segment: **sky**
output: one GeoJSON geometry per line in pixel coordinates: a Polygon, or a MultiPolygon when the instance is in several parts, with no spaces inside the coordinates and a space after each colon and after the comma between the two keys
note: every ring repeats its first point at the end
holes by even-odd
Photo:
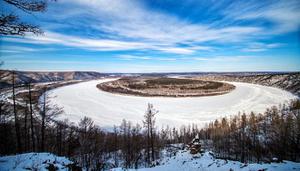
{"type": "Polygon", "coordinates": [[[44,31],[43,35],[26,34],[26,36],[1,36],[0,49],[0,60],[4,62],[0,69],[11,69],[37,71],[86,71],[135,73],[140,72],[224,72],[247,71],[300,71],[300,0],[290,0],[275,1],[267,0],[249,0],[245,1],[211,0],[204,1],[194,0],[62,0],[49,2],[47,10],[42,13],[25,13],[1,1],[1,12],[18,14],[22,21],[39,26],[44,31]]]}

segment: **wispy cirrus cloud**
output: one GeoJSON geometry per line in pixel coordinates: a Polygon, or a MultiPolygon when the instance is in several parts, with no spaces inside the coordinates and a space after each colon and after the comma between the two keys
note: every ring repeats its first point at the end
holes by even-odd
{"type": "Polygon", "coordinates": [[[83,38],[79,36],[71,36],[58,33],[47,32],[42,36],[37,36],[33,35],[24,37],[26,38],[12,37],[6,37],[2,38],[3,41],[12,42],[24,43],[35,44],[42,44],[46,45],[47,44],[60,45],[88,50],[97,51],[113,51],[136,50],[154,50],[164,52],[179,54],[189,54],[193,53],[195,49],[199,49],[208,50],[212,48],[208,47],[196,46],[189,48],[176,47],[166,44],[159,44],[143,42],[133,41],[114,40],[108,39],[103,39],[83,38]]]}
{"type": "Polygon", "coordinates": [[[210,47],[201,46],[197,49],[190,48],[195,44],[211,42],[218,43],[229,43],[255,41],[263,36],[270,36],[270,34],[279,34],[299,29],[299,1],[293,0],[288,2],[284,1],[261,2],[257,1],[235,1],[227,7],[225,1],[221,6],[225,9],[220,9],[224,19],[219,19],[209,24],[198,22],[191,22],[187,19],[181,19],[176,16],[152,10],[144,6],[142,1],[125,1],[117,0],[112,3],[107,1],[91,1],[75,0],[71,2],[76,6],[83,7],[81,11],[71,15],[77,16],[82,15],[92,19],[92,27],[105,33],[105,35],[111,38],[122,39],[137,41],[146,43],[156,47],[161,47],[156,49],[161,51],[184,54],[190,54],[198,50],[204,50],[213,49],[210,47]],[[272,26],[273,30],[269,30],[270,26],[252,23],[240,25],[237,21],[255,20],[253,19],[262,19],[274,22],[272,26]],[[183,48],[177,45],[184,42],[187,46],[183,48]],[[163,47],[168,45],[168,48],[163,47]]]}
{"type": "Polygon", "coordinates": [[[117,57],[123,60],[150,60],[151,58],[152,57],[141,56],[127,55],[121,55],[117,57]]]}
{"type": "MultiPolygon", "coordinates": [[[[26,47],[22,46],[8,45],[10,46],[6,45],[4,46],[0,46],[0,49],[2,53],[22,53],[33,52],[37,52],[41,51],[39,52],[51,51],[55,51],[58,49],[52,48],[38,48],[26,47]]],[[[4,38],[3,38],[4,40],[6,39],[4,38]]]]}
{"type": "Polygon", "coordinates": [[[77,36],[72,36],[56,33],[50,32],[46,32],[44,35],[40,36],[31,35],[24,38],[14,37],[6,37],[2,39],[2,40],[6,41],[24,43],[41,44],[57,44],[72,47],[81,48],[85,49],[102,51],[119,50],[127,50],[136,49],[141,47],[145,47],[143,43],[131,42],[119,41],[115,40],[103,39],[94,39],[84,38],[77,36]]]}
{"type": "Polygon", "coordinates": [[[283,43],[267,43],[253,42],[255,43],[250,43],[247,47],[242,49],[242,51],[249,52],[259,52],[266,51],[270,49],[278,48],[284,45],[283,43]]]}
{"type": "MultiPolygon", "coordinates": [[[[7,46],[2,46],[1,51],[7,62],[13,54],[21,54],[25,57],[37,53],[40,58],[47,58],[53,61],[58,58],[68,60],[72,59],[71,54],[85,56],[84,60],[99,61],[115,64],[119,62],[125,64],[137,61],[145,65],[155,65],[154,69],[174,65],[175,70],[182,65],[192,65],[197,69],[199,64],[203,64],[200,69],[207,68],[216,68],[215,65],[222,65],[229,71],[232,67],[229,62],[237,64],[243,70],[245,66],[249,66],[252,59],[252,68],[257,67],[255,62],[272,59],[272,64],[267,66],[266,62],[262,62],[261,66],[279,68],[283,64],[286,68],[293,64],[296,69],[299,65],[299,43],[300,11],[300,0],[267,0],[263,1],[257,0],[246,1],[242,0],[230,1],[225,0],[217,1],[213,0],[203,1],[152,1],[142,0],[138,1],[126,0],[115,0],[111,1],[103,0],[61,0],[50,4],[46,13],[36,15],[34,21],[45,31],[44,35],[38,36],[28,35],[24,37],[2,36],[0,41],[7,46]],[[279,56],[283,56],[290,60],[280,61],[279,56]],[[52,52],[46,48],[53,48],[57,49],[52,52]],[[266,56],[277,56],[266,60],[266,56]],[[273,53],[277,48],[281,48],[275,54],[273,53]],[[15,48],[7,47],[14,44],[15,48]],[[59,52],[58,49],[65,49],[59,52]]],[[[192,67],[181,67],[188,70],[192,67]]]]}
{"type": "Polygon", "coordinates": [[[158,57],[148,56],[130,55],[121,55],[117,57],[124,60],[130,60],[128,61],[135,60],[150,60],[157,61],[155,60],[162,61],[179,61],[183,62],[196,61],[201,61],[220,62],[224,62],[229,61],[227,62],[237,61],[241,61],[250,59],[259,58],[259,56],[253,56],[247,55],[241,56],[243,55],[237,56],[221,56],[215,55],[217,56],[199,57],[200,56],[192,57],[158,57]]]}
{"type": "Polygon", "coordinates": [[[241,61],[255,58],[259,58],[259,56],[240,55],[235,55],[237,56],[232,55],[234,56],[217,56],[201,57],[197,57],[183,58],[181,59],[188,60],[202,61],[219,62],[228,62],[241,61]]]}
{"type": "Polygon", "coordinates": [[[175,61],[178,59],[176,58],[165,57],[165,58],[160,57],[146,56],[130,55],[121,55],[117,57],[123,60],[129,60],[127,61],[136,60],[151,60],[166,61],[175,61]]]}
{"type": "Polygon", "coordinates": [[[228,42],[241,41],[252,36],[256,33],[262,31],[262,28],[255,26],[229,26],[222,28],[214,28],[207,24],[196,23],[192,23],[187,20],[182,20],[175,16],[150,10],[145,7],[137,1],[123,1],[117,0],[112,3],[105,1],[88,1],[76,0],[72,3],[88,8],[86,11],[84,7],[81,15],[87,16],[97,19],[93,21],[94,28],[105,32],[108,36],[122,38],[137,40],[155,44],[159,46],[162,44],[166,44],[174,46],[179,43],[185,43],[188,45],[192,45],[195,43],[208,42],[206,41],[228,42]]]}
{"type": "Polygon", "coordinates": [[[266,32],[263,34],[281,34],[299,30],[300,24],[300,9],[299,11],[300,5],[300,1],[296,0],[288,0],[290,1],[282,0],[276,1],[263,1],[259,2],[255,1],[240,1],[232,5],[226,10],[225,14],[232,18],[234,20],[250,20],[254,21],[261,20],[265,20],[265,22],[270,22],[268,26],[265,26],[266,32]]]}
{"type": "MultiPolygon", "coordinates": [[[[24,40],[11,38],[10,40],[27,43],[57,44],[89,50],[102,51],[139,50],[150,50],[159,51],[163,53],[186,54],[192,54],[199,51],[212,51],[215,47],[204,45],[200,45],[209,42],[217,44],[243,42],[256,39],[257,35],[261,35],[265,28],[255,25],[230,25],[220,28],[216,27],[211,24],[193,23],[186,20],[182,20],[175,16],[156,11],[151,10],[144,6],[141,2],[135,1],[123,1],[117,0],[112,2],[101,0],[97,1],[69,0],[63,0],[60,5],[68,5],[73,8],[65,8],[64,20],[78,18],[75,23],[77,27],[85,31],[88,27],[97,31],[93,37],[80,33],[77,35],[69,35],[65,33],[59,33],[51,31],[46,31],[45,35],[37,37],[31,36],[25,38],[24,40]],[[180,45],[185,43],[185,47],[180,45]]],[[[251,10],[247,10],[249,17],[240,15],[239,18],[233,14],[225,14],[231,16],[233,20],[239,19],[250,19],[251,10]]],[[[61,15],[53,12],[50,7],[50,14],[55,18],[61,18],[61,15]]],[[[73,27],[74,25],[67,22],[64,27],[73,27]]]]}

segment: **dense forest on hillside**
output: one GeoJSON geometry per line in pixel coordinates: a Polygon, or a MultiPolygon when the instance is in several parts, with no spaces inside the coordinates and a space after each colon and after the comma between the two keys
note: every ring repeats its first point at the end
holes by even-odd
{"type": "Polygon", "coordinates": [[[119,166],[127,168],[134,168],[157,165],[160,157],[161,149],[165,148],[172,144],[181,143],[188,144],[198,133],[206,150],[212,150],[217,157],[221,158],[237,160],[244,162],[268,162],[275,159],[279,161],[283,160],[300,161],[300,156],[298,152],[300,149],[300,100],[293,101],[288,105],[284,105],[277,107],[273,107],[262,114],[254,113],[245,113],[234,115],[229,118],[222,118],[210,123],[205,127],[200,129],[197,125],[186,125],[179,128],[166,127],[158,129],[155,123],[155,116],[160,114],[150,103],[146,110],[142,124],[134,123],[124,120],[111,131],[102,130],[100,125],[95,125],[91,119],[87,117],[83,117],[79,123],[71,123],[67,120],[63,121],[57,121],[56,117],[61,113],[61,109],[48,105],[48,100],[47,96],[43,96],[39,112],[34,109],[31,100],[31,91],[30,87],[28,90],[26,107],[15,103],[14,93],[12,94],[13,98],[13,108],[5,109],[7,106],[1,104],[0,117],[0,154],[3,155],[35,151],[40,153],[45,151],[69,157],[75,161],[80,167],[97,169],[110,168],[119,166]]]}

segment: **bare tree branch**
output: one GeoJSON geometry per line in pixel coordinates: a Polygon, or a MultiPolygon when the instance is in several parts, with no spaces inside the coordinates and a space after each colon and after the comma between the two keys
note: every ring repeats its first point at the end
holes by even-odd
{"type": "MultiPolygon", "coordinates": [[[[4,14],[2,13],[0,17],[0,35],[17,35],[24,36],[26,32],[27,33],[41,34],[43,33],[41,29],[38,26],[22,22],[17,15],[13,14],[4,14]]],[[[19,9],[26,13],[30,14],[34,12],[43,12],[46,10],[47,6],[47,1],[45,0],[2,0],[5,2],[10,5],[14,6],[19,9]]]]}
{"type": "Polygon", "coordinates": [[[10,4],[18,8],[27,13],[34,12],[44,12],[47,6],[46,2],[44,1],[25,0],[3,0],[6,2],[9,4],[10,4]]]}
{"type": "Polygon", "coordinates": [[[26,32],[27,33],[30,32],[36,34],[41,34],[44,32],[37,26],[20,22],[18,16],[11,14],[7,15],[3,15],[3,13],[0,17],[0,35],[19,35],[24,36],[26,32]]]}

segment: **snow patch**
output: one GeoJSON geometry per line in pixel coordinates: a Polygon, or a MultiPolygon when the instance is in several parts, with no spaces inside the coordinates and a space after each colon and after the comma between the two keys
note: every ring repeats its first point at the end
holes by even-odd
{"type": "Polygon", "coordinates": [[[43,171],[47,171],[50,164],[51,165],[52,165],[59,170],[68,170],[67,165],[74,163],[72,162],[68,159],[65,157],[59,157],[53,154],[49,153],[25,153],[23,154],[14,155],[10,156],[6,156],[0,157],[0,170],[3,171],[13,171],[11,170],[18,171],[34,170],[43,171]]]}
{"type": "MultiPolygon", "coordinates": [[[[289,161],[285,161],[281,163],[275,163],[265,164],[267,163],[259,164],[255,163],[251,164],[246,164],[236,161],[217,159],[212,156],[210,151],[203,154],[191,155],[189,151],[183,150],[179,150],[174,157],[166,157],[160,161],[161,165],[150,168],[130,169],[127,171],[186,171],[231,171],[229,170],[238,171],[256,171],[260,170],[281,171],[292,171],[300,170],[300,163],[297,163],[289,161]]],[[[120,168],[116,168],[111,171],[122,171],[125,169],[120,168]]]]}

